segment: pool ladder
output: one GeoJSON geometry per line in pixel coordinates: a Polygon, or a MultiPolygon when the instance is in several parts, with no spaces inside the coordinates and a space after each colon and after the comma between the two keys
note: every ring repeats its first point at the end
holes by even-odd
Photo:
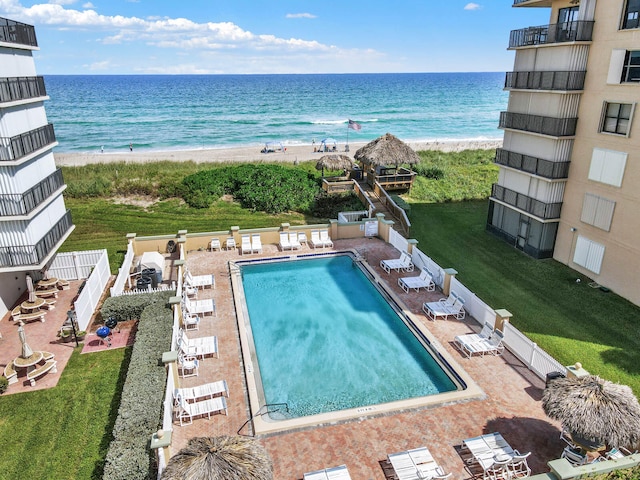
{"type": "Polygon", "coordinates": [[[260,407],[260,409],[255,413],[238,429],[237,434],[245,436],[255,436],[253,435],[246,435],[241,433],[245,426],[251,422],[252,422],[255,417],[260,416],[274,412],[280,411],[284,406],[284,410],[288,413],[289,412],[289,408],[287,403],[273,403],[271,404],[266,404],[260,407]],[[278,407],[273,409],[272,407],[278,407]]]}

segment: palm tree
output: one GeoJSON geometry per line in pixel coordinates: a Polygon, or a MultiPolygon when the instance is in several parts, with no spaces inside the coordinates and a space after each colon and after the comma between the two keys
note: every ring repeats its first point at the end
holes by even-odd
{"type": "Polygon", "coordinates": [[[190,439],[186,447],[181,450],[171,458],[161,477],[162,480],[273,480],[273,468],[271,460],[265,448],[254,440],[239,436],[220,436],[216,437],[197,437],[190,439]]]}

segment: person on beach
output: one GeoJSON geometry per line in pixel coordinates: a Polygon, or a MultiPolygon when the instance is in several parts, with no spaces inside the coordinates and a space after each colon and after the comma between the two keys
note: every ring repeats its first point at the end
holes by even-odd
{"type": "Polygon", "coordinates": [[[104,153],[104,146],[101,146],[101,153],[104,153]]]}
{"type": "Polygon", "coordinates": [[[129,148],[132,153],[133,150],[133,146],[131,142],[129,145],[129,148]]]}

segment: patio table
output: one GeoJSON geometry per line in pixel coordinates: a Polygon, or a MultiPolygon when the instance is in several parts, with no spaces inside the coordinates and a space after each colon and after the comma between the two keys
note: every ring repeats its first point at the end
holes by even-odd
{"type": "Polygon", "coordinates": [[[51,278],[47,279],[43,279],[37,282],[36,286],[37,290],[39,288],[45,290],[49,289],[51,287],[56,286],[58,282],[58,278],[51,278]]]}
{"type": "Polygon", "coordinates": [[[21,311],[24,313],[30,313],[38,311],[45,303],[45,300],[41,298],[36,298],[34,302],[29,302],[28,300],[21,303],[20,308],[21,306],[21,311]]]}

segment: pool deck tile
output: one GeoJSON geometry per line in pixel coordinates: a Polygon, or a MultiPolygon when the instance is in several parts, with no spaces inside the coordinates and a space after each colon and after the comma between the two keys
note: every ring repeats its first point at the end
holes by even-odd
{"type": "MultiPolygon", "coordinates": [[[[458,451],[464,439],[496,431],[500,431],[512,447],[524,452],[533,451],[529,463],[534,473],[548,472],[547,461],[559,457],[562,450],[559,425],[546,417],[540,403],[544,383],[508,352],[500,357],[489,356],[467,359],[453,347],[452,342],[456,335],[477,331],[481,328],[473,319],[429,321],[420,309],[423,301],[432,301],[442,297],[442,291],[405,294],[397,285],[398,276],[411,276],[419,273],[387,274],[379,268],[379,260],[399,257],[399,252],[389,244],[377,239],[335,241],[335,249],[356,249],[396,294],[485,392],[487,398],[435,407],[425,407],[358,419],[317,427],[307,427],[294,431],[254,437],[270,452],[274,466],[274,478],[280,480],[301,479],[304,472],[346,463],[354,480],[386,479],[384,466],[387,454],[426,445],[445,470],[453,473],[452,479],[472,477],[458,451]]],[[[204,316],[198,331],[189,332],[191,336],[217,335],[219,342],[220,358],[208,358],[201,362],[199,376],[180,379],[183,387],[223,379],[227,380],[230,391],[228,414],[195,420],[192,425],[181,427],[174,422],[172,453],[177,453],[193,436],[235,435],[250,415],[232,293],[230,286],[228,261],[282,255],[275,245],[263,245],[263,254],[241,256],[237,251],[189,252],[186,263],[193,274],[215,273],[217,288],[201,290],[198,298],[214,297],[218,311],[217,316],[204,316]]],[[[251,434],[250,428],[245,426],[240,433],[251,434]]],[[[494,308],[509,308],[509,305],[493,305],[494,308]]],[[[302,253],[309,253],[309,248],[303,247],[302,253]]]]}

